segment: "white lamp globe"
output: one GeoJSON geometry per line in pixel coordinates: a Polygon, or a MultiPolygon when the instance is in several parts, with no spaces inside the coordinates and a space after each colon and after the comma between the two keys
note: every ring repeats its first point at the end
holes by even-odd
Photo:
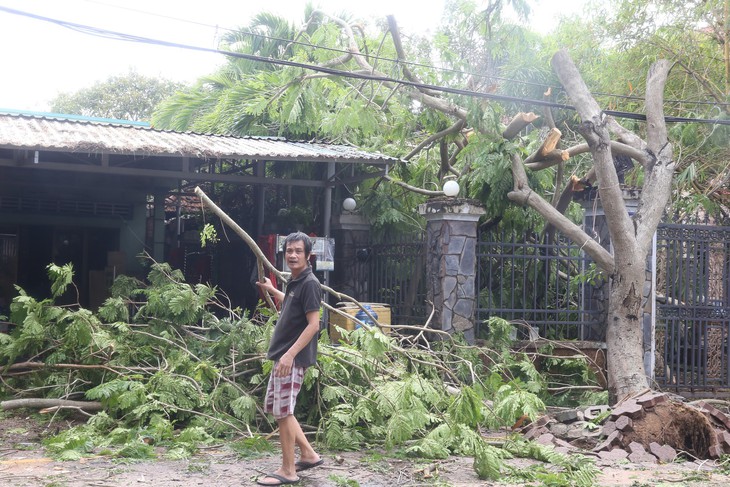
{"type": "Polygon", "coordinates": [[[444,183],[443,187],[443,191],[445,195],[449,197],[453,197],[458,194],[460,189],[459,184],[453,180],[449,180],[444,183]]]}
{"type": "Polygon", "coordinates": [[[352,211],[356,208],[357,204],[355,199],[350,197],[349,197],[344,200],[342,205],[344,210],[348,211],[352,211]]]}

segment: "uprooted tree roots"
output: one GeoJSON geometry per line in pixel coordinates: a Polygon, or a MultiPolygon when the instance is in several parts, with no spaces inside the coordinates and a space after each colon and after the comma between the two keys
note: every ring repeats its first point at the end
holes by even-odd
{"type": "Polygon", "coordinates": [[[625,433],[621,444],[626,448],[633,442],[639,442],[647,448],[653,442],[670,446],[679,452],[689,453],[692,457],[702,459],[710,458],[709,449],[714,442],[715,432],[708,418],[696,408],[674,401],[658,404],[651,410],[646,412],[646,416],[642,419],[634,421],[633,431],[625,433]]]}

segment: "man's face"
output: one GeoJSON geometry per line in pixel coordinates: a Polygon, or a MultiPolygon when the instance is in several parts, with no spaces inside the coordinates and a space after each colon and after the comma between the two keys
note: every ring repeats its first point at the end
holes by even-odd
{"type": "Polygon", "coordinates": [[[285,255],[287,264],[293,275],[297,275],[305,269],[308,264],[305,252],[305,246],[303,241],[294,241],[287,244],[285,255]]]}

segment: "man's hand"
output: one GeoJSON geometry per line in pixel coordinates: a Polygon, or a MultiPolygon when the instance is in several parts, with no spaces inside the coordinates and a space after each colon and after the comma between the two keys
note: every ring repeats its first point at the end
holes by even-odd
{"type": "Polygon", "coordinates": [[[287,353],[280,358],[277,362],[275,373],[276,377],[282,377],[287,376],[291,374],[293,363],[293,358],[287,353]]]}
{"type": "Polygon", "coordinates": [[[277,290],[273,285],[270,279],[266,277],[264,277],[264,282],[257,281],[256,284],[261,289],[269,292],[272,293],[277,290]]]}

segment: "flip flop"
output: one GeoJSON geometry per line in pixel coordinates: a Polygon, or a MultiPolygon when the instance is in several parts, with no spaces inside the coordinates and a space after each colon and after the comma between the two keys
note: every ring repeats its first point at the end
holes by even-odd
{"type": "Polygon", "coordinates": [[[324,459],[321,458],[321,459],[315,462],[298,461],[295,463],[295,467],[297,472],[310,469],[321,465],[324,463],[324,459]]]}
{"type": "Polygon", "coordinates": [[[273,473],[269,473],[264,476],[261,480],[257,480],[257,485],[268,486],[277,486],[290,484],[294,484],[299,483],[300,479],[291,480],[277,474],[273,473]],[[266,478],[271,478],[275,479],[279,481],[278,483],[269,483],[262,481],[266,478]]]}

